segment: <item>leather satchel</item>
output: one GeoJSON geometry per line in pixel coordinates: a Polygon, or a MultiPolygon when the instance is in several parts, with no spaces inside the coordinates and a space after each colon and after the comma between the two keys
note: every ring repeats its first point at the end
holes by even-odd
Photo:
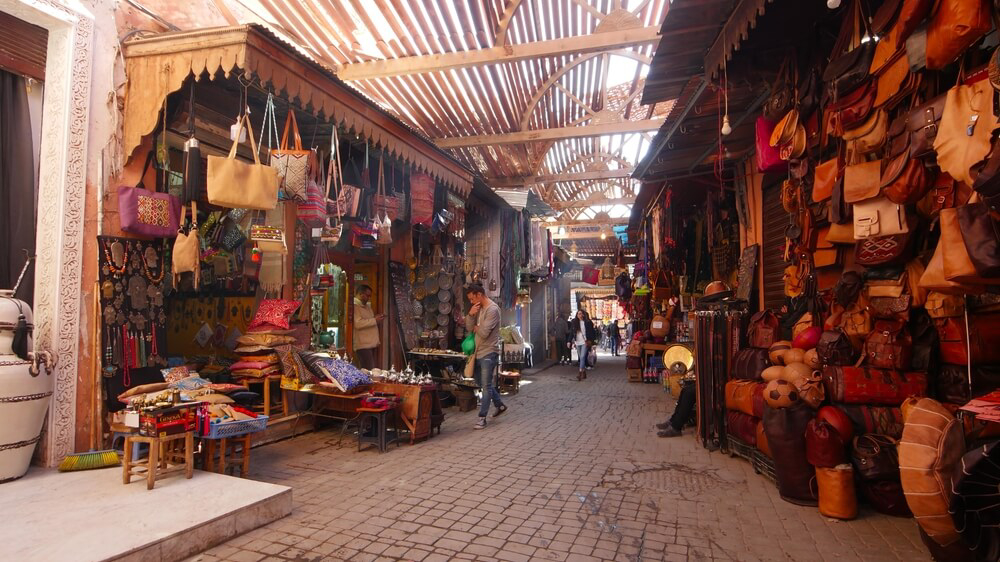
{"type": "Polygon", "coordinates": [[[844,172],[844,202],[849,203],[854,203],[879,196],[880,190],[881,168],[882,160],[876,160],[847,166],[844,172]]]}
{"type": "Polygon", "coordinates": [[[835,186],[841,178],[843,166],[839,156],[821,163],[815,166],[813,182],[812,197],[813,202],[822,202],[831,198],[835,186]]]}
{"type": "Polygon", "coordinates": [[[871,36],[867,20],[862,13],[860,0],[854,0],[851,14],[844,18],[842,27],[822,77],[830,89],[833,98],[837,98],[850,91],[867,78],[874,55],[876,42],[872,41],[861,42],[863,34],[871,36]]]}
{"type": "Polygon", "coordinates": [[[875,236],[888,236],[909,232],[909,227],[906,216],[905,206],[895,203],[884,197],[876,197],[853,204],[854,222],[854,237],[858,240],[875,236]]]}
{"type": "Polygon", "coordinates": [[[779,340],[779,320],[776,314],[770,309],[766,309],[754,314],[751,318],[748,330],[750,347],[767,349],[774,343],[779,340]]]}
{"type": "Polygon", "coordinates": [[[740,349],[733,358],[730,379],[753,380],[759,380],[764,369],[771,365],[768,355],[768,350],[755,347],[740,349]]]}
{"type": "Polygon", "coordinates": [[[927,69],[939,70],[954,62],[969,47],[989,32],[992,28],[990,1],[986,0],[938,0],[935,10],[928,26],[926,55],[927,69]]]}
{"type": "Polygon", "coordinates": [[[911,367],[912,355],[912,339],[905,322],[897,319],[880,319],[875,321],[874,329],[868,336],[865,342],[865,360],[870,366],[882,369],[906,370],[911,367]]]}
{"type": "Polygon", "coordinates": [[[945,107],[947,95],[943,94],[909,112],[906,123],[906,128],[909,134],[910,157],[919,158],[932,154],[934,150],[934,145],[939,128],[939,123],[942,117],[945,107]]]}
{"type": "Polygon", "coordinates": [[[965,319],[960,317],[935,318],[934,323],[939,333],[941,361],[964,366],[970,363],[969,351],[973,365],[1000,363],[1000,330],[1000,312],[969,314],[968,319],[969,325],[968,338],[966,338],[965,319]]]}
{"type": "Polygon", "coordinates": [[[866,267],[896,265],[908,261],[912,246],[910,232],[902,234],[867,238],[859,241],[855,248],[855,263],[866,267]]]}
{"type": "Polygon", "coordinates": [[[881,176],[880,183],[882,192],[890,201],[900,204],[909,204],[918,202],[926,193],[930,185],[927,169],[921,160],[909,157],[908,152],[903,152],[889,161],[881,176]]]}
{"type": "Polygon", "coordinates": [[[909,294],[904,294],[894,297],[869,297],[868,302],[868,308],[872,316],[877,319],[884,319],[907,318],[911,306],[912,296],[909,294]]]}
{"type": "MultiPolygon", "coordinates": [[[[814,409],[818,409],[825,400],[826,396],[821,371],[814,371],[811,375],[800,379],[795,383],[799,391],[799,397],[801,401],[814,409]]],[[[761,397],[763,400],[763,392],[761,397]]]]}
{"type": "Polygon", "coordinates": [[[774,83],[771,88],[771,92],[762,109],[763,116],[771,120],[776,120],[780,119],[788,113],[793,107],[795,103],[794,93],[792,85],[792,71],[794,60],[792,57],[786,57],[781,66],[777,75],[774,83]]]}
{"type": "Polygon", "coordinates": [[[974,267],[978,277],[982,279],[993,279],[1000,278],[1000,218],[984,203],[978,202],[958,207],[955,211],[969,259],[974,267]]]}
{"type": "Polygon", "coordinates": [[[828,422],[814,417],[808,424],[805,432],[807,460],[815,467],[823,467],[832,468],[847,461],[843,436],[828,422]]]}
{"type": "Polygon", "coordinates": [[[841,327],[845,333],[849,336],[855,348],[860,349],[864,340],[871,331],[873,324],[873,320],[867,308],[867,298],[863,302],[859,301],[854,303],[846,308],[842,316],[841,327]]]}
{"type": "Polygon", "coordinates": [[[780,495],[784,500],[800,505],[816,505],[817,493],[814,483],[815,477],[815,468],[807,461],[805,431],[809,421],[814,418],[815,412],[805,404],[799,403],[786,408],[765,408],[763,423],[764,432],[774,460],[775,474],[780,495]]]}
{"type": "MultiPolygon", "coordinates": [[[[827,126],[830,133],[836,136],[845,136],[848,131],[860,128],[872,116],[877,92],[877,82],[868,78],[852,90],[848,91],[841,97],[827,105],[827,126]]],[[[860,131],[854,134],[855,138],[862,135],[860,131]]]]}
{"type": "Polygon", "coordinates": [[[932,318],[958,317],[964,315],[965,309],[965,300],[963,296],[944,293],[936,291],[930,291],[925,302],[925,308],[928,314],[932,318]]]}
{"type": "Polygon", "coordinates": [[[818,354],[821,362],[824,366],[847,366],[854,365],[857,361],[859,354],[851,340],[843,330],[839,328],[824,331],[820,338],[816,348],[818,354]]]}
{"type": "Polygon", "coordinates": [[[858,161],[864,156],[881,150],[886,145],[888,126],[888,114],[880,109],[873,112],[867,119],[856,126],[844,131],[842,138],[847,144],[848,161],[858,161]]]}
{"type": "Polygon", "coordinates": [[[896,480],[900,479],[898,451],[897,453],[898,442],[895,438],[885,435],[869,433],[855,437],[853,441],[852,454],[852,462],[859,477],[863,480],[873,481],[882,480],[896,480]]]}
{"type": "Polygon", "coordinates": [[[934,0],[903,0],[902,5],[896,19],[896,24],[899,30],[899,41],[905,41],[927,17],[934,3],[934,0]]]}
{"type": "Polygon", "coordinates": [[[179,222],[181,228],[177,232],[172,251],[172,265],[173,287],[179,287],[181,273],[190,272],[194,273],[193,286],[196,291],[199,287],[200,275],[200,263],[201,249],[199,241],[199,233],[197,219],[197,201],[191,201],[192,221],[190,229],[185,232],[183,228],[185,222],[187,210],[186,206],[182,206],[179,222]]]}
{"type": "Polygon", "coordinates": [[[821,514],[827,517],[845,520],[854,519],[858,513],[858,501],[855,489],[855,479],[852,465],[844,463],[831,467],[816,467],[816,477],[819,499],[818,508],[821,514]]]}
{"type": "Polygon", "coordinates": [[[256,144],[248,115],[244,115],[239,122],[246,126],[254,160],[253,164],[236,159],[236,153],[239,142],[239,137],[234,141],[227,157],[208,156],[207,194],[209,203],[223,207],[262,210],[271,210],[277,207],[279,182],[277,170],[260,162],[256,144]]]}
{"type": "Polygon", "coordinates": [[[998,122],[993,113],[993,91],[989,81],[984,79],[970,84],[958,84],[947,92],[943,113],[933,145],[939,167],[958,181],[973,184],[973,167],[980,163],[990,152],[993,131],[997,128],[998,122]]]}
{"type": "Polygon", "coordinates": [[[898,406],[908,396],[925,396],[927,392],[927,374],[922,372],[900,372],[867,367],[828,366],[823,369],[823,375],[828,397],[833,401],[848,404],[860,404],[898,406]]]}
{"type": "Polygon", "coordinates": [[[931,219],[937,217],[941,209],[957,207],[967,203],[972,193],[972,189],[968,185],[956,182],[946,173],[942,172],[937,174],[924,197],[916,205],[916,209],[921,216],[931,219]]]}

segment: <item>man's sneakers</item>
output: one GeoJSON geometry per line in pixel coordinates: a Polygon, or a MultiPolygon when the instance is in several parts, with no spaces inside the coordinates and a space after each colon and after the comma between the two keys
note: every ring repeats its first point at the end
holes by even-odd
{"type": "Polygon", "coordinates": [[[495,411],[493,415],[494,419],[495,418],[501,415],[506,412],[508,408],[507,407],[506,405],[500,405],[495,411]]]}
{"type": "Polygon", "coordinates": [[[675,437],[679,436],[683,433],[676,429],[671,426],[657,433],[658,437],[675,437]]]}
{"type": "Polygon", "coordinates": [[[474,427],[475,430],[485,429],[487,425],[487,421],[485,417],[479,417],[477,422],[474,427]]]}
{"type": "Polygon", "coordinates": [[[669,427],[671,427],[669,421],[659,423],[655,425],[656,428],[660,430],[664,430],[668,428],[669,427]]]}

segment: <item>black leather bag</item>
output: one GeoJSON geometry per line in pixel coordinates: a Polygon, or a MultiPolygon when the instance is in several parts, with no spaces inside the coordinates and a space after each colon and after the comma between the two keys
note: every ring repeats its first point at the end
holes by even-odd
{"type": "Polygon", "coordinates": [[[898,441],[886,435],[876,434],[864,434],[854,438],[851,456],[857,474],[864,480],[900,480],[898,455],[897,451],[898,441]]]}
{"type": "Polygon", "coordinates": [[[771,365],[768,355],[768,349],[752,348],[745,348],[737,352],[732,362],[731,374],[730,379],[751,380],[759,380],[764,369],[771,365]]]}
{"type": "Polygon", "coordinates": [[[842,366],[854,365],[857,361],[860,353],[854,347],[849,337],[841,329],[837,329],[824,331],[816,347],[817,353],[823,365],[842,366]]]}
{"type": "Polygon", "coordinates": [[[805,403],[798,403],[786,408],[774,409],[766,406],[763,421],[763,427],[775,464],[775,472],[780,496],[785,500],[798,505],[817,505],[818,491],[815,479],[815,469],[807,460],[805,430],[810,421],[816,413],[805,403]]]}

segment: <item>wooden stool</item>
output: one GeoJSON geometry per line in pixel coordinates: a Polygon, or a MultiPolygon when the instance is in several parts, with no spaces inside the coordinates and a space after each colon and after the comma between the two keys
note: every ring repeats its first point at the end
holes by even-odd
{"type": "Polygon", "coordinates": [[[240,476],[246,478],[248,472],[252,433],[248,433],[244,435],[218,439],[202,438],[205,447],[203,455],[204,470],[225,474],[229,467],[240,466],[240,476]],[[234,458],[237,452],[236,445],[242,445],[239,459],[234,458]],[[216,464],[216,448],[219,453],[219,462],[216,464]],[[229,459],[226,458],[229,453],[229,459]]]}
{"type": "Polygon", "coordinates": [[[183,471],[189,480],[193,474],[193,431],[188,431],[183,433],[161,437],[156,437],[136,435],[129,435],[125,437],[123,471],[123,484],[129,484],[133,476],[145,477],[147,481],[147,489],[153,489],[156,479],[171,474],[183,471]],[[146,443],[149,447],[149,453],[144,461],[133,458],[133,444],[146,443]]]}
{"type": "Polygon", "coordinates": [[[516,395],[519,391],[520,373],[507,372],[497,374],[497,388],[499,392],[507,390],[516,395]]]}
{"type": "Polygon", "coordinates": [[[362,444],[375,444],[381,453],[386,452],[389,444],[395,441],[399,447],[400,433],[397,422],[398,414],[395,407],[387,407],[383,408],[360,408],[356,411],[360,414],[358,432],[358,450],[362,451],[362,444]],[[374,424],[375,436],[364,436],[372,421],[374,424]],[[388,420],[391,416],[393,424],[392,439],[389,438],[388,420]]]}

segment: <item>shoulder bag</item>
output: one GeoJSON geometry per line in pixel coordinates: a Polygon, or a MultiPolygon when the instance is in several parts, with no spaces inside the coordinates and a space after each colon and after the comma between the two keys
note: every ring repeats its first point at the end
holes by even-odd
{"type": "Polygon", "coordinates": [[[847,166],[844,172],[844,202],[849,203],[854,203],[876,197],[880,194],[881,160],[877,160],[847,166]]]}
{"type": "Polygon", "coordinates": [[[931,17],[927,31],[926,63],[928,69],[939,70],[954,62],[969,47],[989,32],[993,27],[991,17],[991,8],[989,0],[937,0],[935,10],[931,17]]]}
{"type": "Polygon", "coordinates": [[[182,207],[179,223],[182,227],[177,232],[172,251],[172,274],[174,287],[179,287],[180,273],[193,272],[194,276],[194,290],[198,289],[200,277],[200,258],[201,250],[198,236],[199,232],[197,220],[197,202],[191,201],[192,217],[191,227],[185,233],[183,229],[187,208],[182,207]]]}
{"type": "Polygon", "coordinates": [[[179,198],[167,193],[162,193],[145,189],[143,179],[155,153],[151,151],[148,155],[136,187],[120,186],[117,191],[120,227],[124,231],[138,236],[170,238],[176,235],[179,227],[181,211],[181,202],[179,198]]]}
{"type": "Polygon", "coordinates": [[[852,450],[852,462],[859,476],[864,480],[895,480],[899,478],[899,462],[897,454],[898,440],[886,435],[876,434],[864,434],[854,438],[852,450]]]}
{"type": "Polygon", "coordinates": [[[912,351],[912,339],[904,321],[896,319],[877,319],[873,330],[866,339],[864,351],[865,361],[873,367],[884,369],[906,370],[911,367],[912,351]]]}
{"type": "Polygon", "coordinates": [[[898,14],[896,20],[899,31],[899,41],[905,41],[926,18],[934,4],[934,0],[903,0],[898,14]]]}
{"type": "Polygon", "coordinates": [[[327,224],[328,213],[327,204],[327,195],[323,185],[321,169],[316,153],[312,151],[310,157],[312,161],[308,167],[308,179],[306,185],[306,196],[304,200],[298,203],[296,211],[298,219],[311,228],[321,228],[327,224]]]}
{"type": "Polygon", "coordinates": [[[893,202],[883,196],[858,202],[853,204],[854,222],[854,237],[858,240],[875,236],[889,236],[909,232],[905,208],[904,206],[893,202]]]}
{"type": "Polygon", "coordinates": [[[998,122],[994,114],[993,91],[988,80],[983,79],[967,85],[959,83],[948,91],[938,131],[933,144],[939,167],[958,181],[970,184],[974,182],[973,167],[980,163],[990,152],[993,131],[997,128],[998,122]]]}
{"type": "Polygon", "coordinates": [[[847,131],[861,126],[873,112],[876,95],[877,83],[871,79],[866,79],[853,89],[844,92],[835,100],[830,102],[825,108],[827,126],[830,134],[837,136],[843,136],[847,131]]]}
{"type": "Polygon", "coordinates": [[[755,147],[756,151],[756,159],[758,171],[762,173],[776,172],[786,170],[788,164],[786,160],[781,159],[779,149],[770,145],[770,139],[775,127],[775,122],[764,117],[759,117],[756,121],[755,125],[756,137],[755,147]]]}
{"type": "Polygon", "coordinates": [[[271,150],[270,163],[275,170],[287,198],[304,202],[308,199],[307,182],[310,176],[310,165],[312,160],[313,150],[303,149],[294,109],[289,107],[279,148],[271,150]],[[289,146],[289,136],[291,132],[293,145],[289,146]]]}
{"type": "Polygon", "coordinates": [[[868,21],[862,13],[860,0],[855,0],[845,17],[839,34],[831,54],[830,61],[823,72],[823,79],[828,85],[834,99],[851,90],[868,77],[876,45],[875,41],[862,42],[862,36],[866,34],[871,36],[868,26],[868,21]]]}
{"type": "Polygon", "coordinates": [[[823,162],[815,166],[813,181],[812,198],[813,202],[821,202],[830,199],[836,183],[841,180],[843,169],[842,161],[839,156],[823,162]]]}
{"type": "MultiPolygon", "coordinates": [[[[999,259],[997,255],[983,255],[980,249],[974,246],[980,243],[990,246],[990,239],[973,239],[967,242],[965,236],[983,234],[979,232],[967,232],[963,229],[958,217],[959,209],[942,209],[939,216],[941,233],[939,244],[943,246],[943,265],[945,278],[958,283],[995,284],[1000,283],[1000,279],[991,279],[980,276],[977,268],[971,257],[968,248],[972,247],[980,258],[987,260],[984,264],[989,272],[989,261],[995,261],[999,259]]],[[[996,248],[995,241],[991,247],[996,248]]]]}
{"type": "Polygon", "coordinates": [[[254,158],[253,164],[236,159],[236,153],[240,138],[234,140],[228,157],[208,156],[208,168],[207,189],[209,203],[223,207],[262,210],[270,210],[276,207],[279,182],[276,169],[260,163],[256,142],[253,138],[253,132],[248,115],[243,115],[238,123],[246,126],[254,158]]]}
{"type": "Polygon", "coordinates": [[[858,241],[855,247],[855,263],[867,267],[876,266],[897,265],[908,260],[910,247],[912,248],[910,232],[901,234],[866,238],[858,241]]]}
{"type": "Polygon", "coordinates": [[[847,144],[848,161],[856,161],[863,156],[874,153],[882,149],[886,142],[888,127],[888,115],[885,110],[879,109],[872,112],[866,120],[855,127],[844,131],[842,138],[847,144]]]}
{"type": "Polygon", "coordinates": [[[771,93],[764,105],[763,110],[763,115],[767,118],[773,121],[778,120],[785,116],[793,106],[795,101],[792,88],[793,78],[792,68],[794,64],[794,58],[787,55],[781,66],[771,89],[771,93]]]}
{"type": "Polygon", "coordinates": [[[891,202],[905,205],[917,202],[925,195],[929,186],[928,173],[924,164],[921,160],[909,157],[908,152],[904,152],[891,159],[881,175],[881,184],[882,192],[891,202]]]}
{"type": "Polygon", "coordinates": [[[989,278],[992,284],[1000,281],[1000,256],[1000,214],[993,212],[986,203],[977,202],[958,207],[955,211],[969,259],[973,265],[977,274],[981,278],[989,278]]]}
{"type": "Polygon", "coordinates": [[[933,152],[936,138],[939,131],[939,123],[945,108],[947,94],[943,94],[909,111],[905,125],[909,135],[910,157],[919,158],[929,155],[933,152]]]}
{"type": "Polygon", "coordinates": [[[752,347],[767,349],[775,342],[779,340],[779,319],[771,309],[765,309],[752,316],[748,330],[749,338],[749,342],[752,347]]]}
{"type": "MultiPolygon", "coordinates": [[[[379,191],[375,197],[375,208],[376,216],[388,217],[389,222],[400,220],[400,198],[396,195],[388,195],[383,175],[385,171],[381,170],[383,165],[380,157],[380,182],[379,191]]],[[[395,175],[395,168],[392,168],[392,176],[394,181],[395,175]]]]}

